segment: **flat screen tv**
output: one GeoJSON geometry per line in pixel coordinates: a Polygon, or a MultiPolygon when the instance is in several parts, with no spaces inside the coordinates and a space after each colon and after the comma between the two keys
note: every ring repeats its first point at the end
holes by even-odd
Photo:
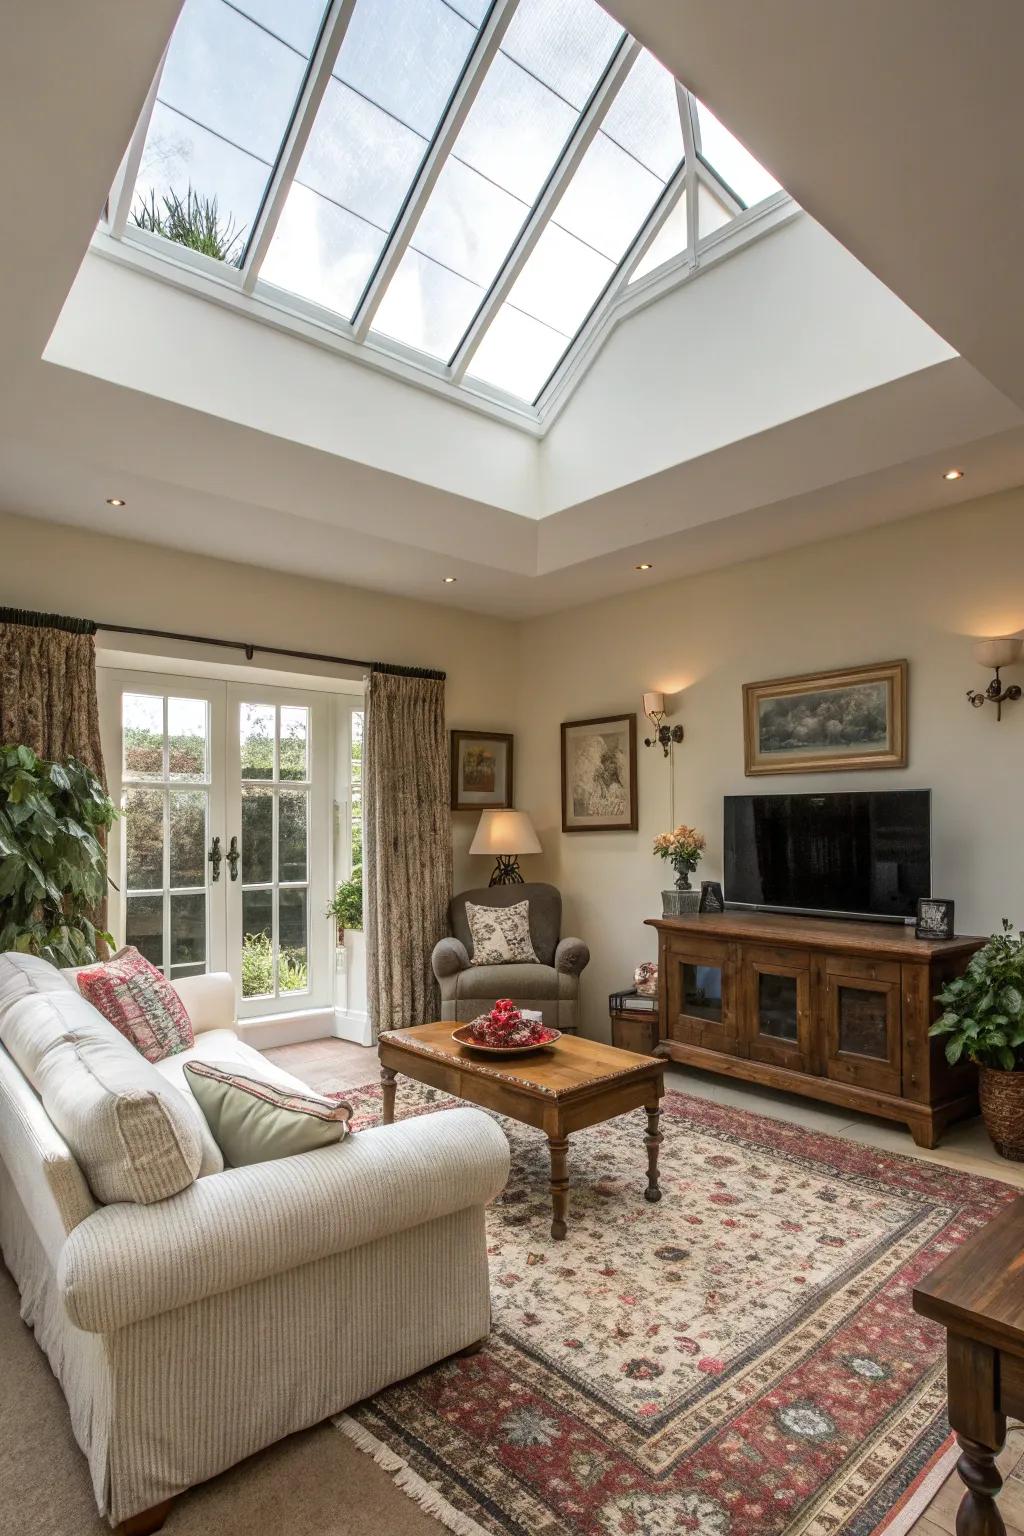
{"type": "Polygon", "coordinates": [[[725,796],[725,899],[731,904],[768,909],[904,920],[915,917],[918,898],[930,895],[930,790],[725,796]]]}

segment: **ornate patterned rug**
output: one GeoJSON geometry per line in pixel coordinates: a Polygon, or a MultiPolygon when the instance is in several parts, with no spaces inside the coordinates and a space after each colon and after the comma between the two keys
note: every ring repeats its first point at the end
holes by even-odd
{"type": "MultiPolygon", "coordinates": [[[[442,1523],[462,1536],[870,1536],[905,1532],[953,1464],[944,1406],[943,1333],[911,1311],[912,1285],[1015,1196],[1008,1186],[673,1092],[663,1100],[660,1205],[645,1203],[642,1115],[629,1115],[573,1136],[570,1146],[570,1227],[566,1241],[551,1241],[547,1147],[540,1133],[502,1119],[513,1148],[511,1180],[487,1216],[494,1332],[480,1355],[442,1364],[367,1400],[336,1421],[442,1523]]],[[[398,1116],[442,1110],[454,1101],[404,1078],[399,1085],[398,1116]]],[[[380,1117],[378,1088],[346,1092],[363,1126],[380,1117]]]]}

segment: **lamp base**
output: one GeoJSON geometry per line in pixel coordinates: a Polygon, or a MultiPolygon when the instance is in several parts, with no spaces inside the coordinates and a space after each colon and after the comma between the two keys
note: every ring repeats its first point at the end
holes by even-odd
{"type": "Polygon", "coordinates": [[[514,855],[498,855],[496,865],[489,882],[490,886],[518,884],[525,883],[519,867],[518,856],[514,855]]]}

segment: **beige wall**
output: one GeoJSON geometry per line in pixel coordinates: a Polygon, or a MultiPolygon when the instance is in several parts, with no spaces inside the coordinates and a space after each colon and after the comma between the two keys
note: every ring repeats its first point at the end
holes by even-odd
{"type": "Polygon", "coordinates": [[[639,747],[639,833],[561,835],[560,830],[559,722],[638,710],[644,689],[684,689],[674,721],[684,724],[687,739],[673,753],[676,819],[702,827],[710,843],[701,874],[721,878],[722,795],[752,791],[919,787],[933,790],[933,891],[956,899],[959,930],[988,932],[1004,914],[1024,923],[1024,834],[1020,814],[1024,743],[1024,702],[1009,706],[997,726],[994,707],[971,710],[964,693],[988,680],[972,659],[969,636],[1024,630],[1024,489],[667,586],[640,586],[632,595],[541,619],[524,629],[516,800],[535,817],[545,853],[527,863],[530,876],[553,879],[565,892],[569,927],[590,943],[594,957],[585,978],[587,1030],[597,1035],[607,1031],[606,994],[629,983],[635,963],[656,954],[655,936],[642,920],[658,912],[666,868],[649,854],[652,837],[669,826],[669,766],[659,751],[639,747]],[[904,771],[796,776],[747,780],[743,771],[741,684],[749,681],[902,656],[910,661],[909,766],[904,771]]]}
{"type": "MultiPolygon", "coordinates": [[[[515,712],[517,631],[514,625],[438,604],[424,603],[198,556],[0,513],[0,604],[207,636],[256,641],[287,648],[438,668],[448,673],[447,710],[450,726],[505,729],[515,712]]],[[[487,861],[466,855],[476,818],[453,817],[456,886],[486,882],[487,861]]]]}
{"type": "MultiPolygon", "coordinates": [[[[970,636],[1024,631],[1024,489],[662,587],[642,580],[632,594],[516,626],[450,609],[181,554],[16,517],[0,516],[0,602],[334,653],[353,654],[447,669],[449,725],[516,730],[517,805],[534,816],[545,852],[523,862],[527,878],[551,878],[565,893],[567,929],[588,940],[595,956],[584,980],[588,1032],[607,1031],[606,993],[629,982],[635,963],[655,953],[654,935],[642,921],[659,911],[665,868],[649,854],[651,838],[670,826],[669,766],[658,751],[639,748],[639,833],[564,836],[560,830],[559,721],[638,710],[643,689],[684,689],[675,718],[686,727],[686,741],[673,752],[675,816],[704,828],[710,842],[702,874],[721,877],[722,794],[779,788],[927,787],[933,791],[934,890],[956,900],[960,931],[988,931],[1003,914],[1024,921],[1024,834],[1019,813],[1024,765],[1024,702],[1007,708],[1000,725],[991,706],[972,711],[964,693],[987,680],[970,655],[970,636]],[[741,683],[898,656],[910,659],[910,761],[906,771],[746,780],[743,773],[741,683]]],[[[487,863],[465,855],[477,818],[455,815],[456,888],[486,881],[487,863]]]]}

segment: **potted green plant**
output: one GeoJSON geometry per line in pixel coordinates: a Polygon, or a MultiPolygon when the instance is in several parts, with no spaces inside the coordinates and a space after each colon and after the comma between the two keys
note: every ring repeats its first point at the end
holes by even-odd
{"type": "Polygon", "coordinates": [[[112,945],[112,935],[96,928],[93,919],[107,892],[107,863],[101,835],[115,820],[115,809],[99,780],[86,766],[72,757],[62,762],[43,760],[25,745],[0,747],[0,952],[13,950],[38,955],[61,967],[90,963],[97,959],[97,938],[112,945]]]}
{"type": "Polygon", "coordinates": [[[337,938],[339,944],[343,942],[346,929],[361,931],[363,924],[363,892],[361,867],[356,866],[349,879],[339,884],[325,914],[334,918],[337,925],[337,938]]]}
{"type": "Polygon", "coordinates": [[[1004,917],[1001,933],[995,934],[972,957],[963,976],[952,981],[936,997],[945,1010],[929,1030],[933,1036],[946,1036],[945,1053],[952,1066],[966,1058],[979,1066],[979,1092],[982,1117],[996,1150],[1007,1159],[1024,1162],[1024,933],[1014,933],[1011,922],[1004,917]]]}
{"type": "Polygon", "coordinates": [[[653,852],[662,859],[671,862],[675,873],[675,890],[662,892],[664,915],[676,915],[698,909],[699,893],[692,890],[689,877],[694,873],[706,847],[706,838],[698,830],[681,823],[671,832],[658,835],[653,841],[653,852]]]}

